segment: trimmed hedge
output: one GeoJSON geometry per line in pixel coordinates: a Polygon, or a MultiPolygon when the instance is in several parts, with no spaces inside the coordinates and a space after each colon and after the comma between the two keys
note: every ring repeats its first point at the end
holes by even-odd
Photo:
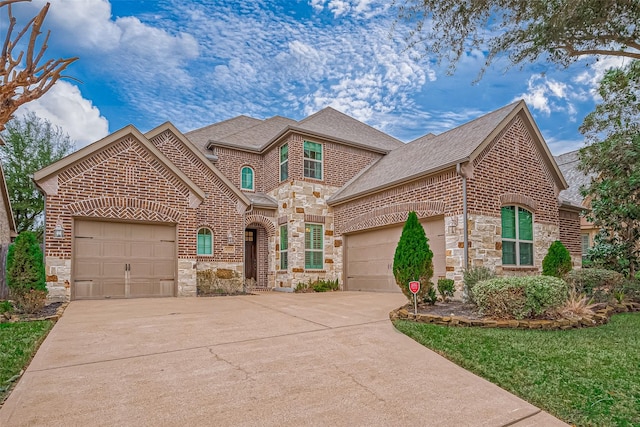
{"type": "Polygon", "coordinates": [[[566,275],[565,279],[570,286],[573,287],[578,294],[584,294],[595,302],[608,302],[613,298],[612,291],[616,288],[620,287],[624,284],[625,280],[624,276],[620,273],[610,270],[590,268],[585,268],[577,270],[572,270],[566,275]]]}
{"type": "Polygon", "coordinates": [[[473,289],[474,299],[479,308],[484,315],[497,318],[509,318],[520,319],[538,317],[564,304],[568,297],[568,284],[561,279],[549,276],[524,276],[522,277],[508,277],[496,278],[478,282],[473,289]]]}

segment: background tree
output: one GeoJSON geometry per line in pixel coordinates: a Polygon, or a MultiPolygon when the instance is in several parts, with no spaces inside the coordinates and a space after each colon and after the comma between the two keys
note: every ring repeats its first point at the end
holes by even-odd
{"type": "Polygon", "coordinates": [[[39,237],[42,233],[42,213],[44,209],[44,197],[36,188],[32,180],[33,173],[69,154],[73,150],[73,145],[68,135],[63,132],[61,128],[52,125],[49,121],[39,118],[32,113],[20,118],[15,118],[6,124],[6,130],[1,132],[6,144],[0,147],[0,160],[5,173],[6,183],[16,223],[18,233],[28,230],[35,231],[39,237]]]}
{"type": "Polygon", "coordinates": [[[429,291],[434,291],[430,280],[433,275],[433,253],[430,249],[424,229],[419,222],[415,212],[410,212],[403,228],[402,233],[395,252],[393,266],[393,273],[397,284],[401,289],[405,296],[411,301],[413,300],[413,295],[409,289],[409,281],[419,281],[421,284],[420,290],[417,296],[419,301],[430,298],[429,291]]]}
{"type": "Polygon", "coordinates": [[[580,150],[580,168],[586,173],[595,175],[589,185],[581,192],[590,201],[591,209],[586,218],[606,231],[600,236],[602,243],[612,245],[624,259],[623,265],[628,265],[627,273],[633,276],[638,269],[640,252],[640,61],[634,61],[625,68],[608,70],[599,86],[599,91],[602,101],[585,119],[579,130],[585,135],[588,145],[580,150]]]}
{"type": "Polygon", "coordinates": [[[636,0],[552,0],[548,1],[494,0],[462,1],[452,0],[395,0],[399,7],[398,22],[407,22],[411,29],[404,37],[409,48],[420,46],[427,53],[435,54],[440,62],[448,61],[450,72],[454,70],[457,62],[466,51],[477,49],[488,52],[485,68],[498,56],[507,55],[513,64],[535,61],[541,57],[552,62],[565,66],[585,55],[613,55],[640,59],[640,3],[636,0]]]}
{"type": "Polygon", "coordinates": [[[43,95],[62,77],[61,73],[78,58],[58,59],[50,59],[40,63],[48,46],[49,31],[38,48],[38,37],[41,33],[42,26],[50,5],[48,2],[36,16],[29,21],[24,27],[14,35],[17,20],[12,14],[12,5],[16,3],[30,1],[32,0],[0,0],[0,19],[8,23],[7,32],[0,53],[0,131],[4,130],[4,125],[11,119],[18,107],[43,95]],[[13,51],[22,41],[27,32],[31,33],[25,49],[15,55],[13,51]],[[8,19],[3,17],[6,9],[8,19]]]}

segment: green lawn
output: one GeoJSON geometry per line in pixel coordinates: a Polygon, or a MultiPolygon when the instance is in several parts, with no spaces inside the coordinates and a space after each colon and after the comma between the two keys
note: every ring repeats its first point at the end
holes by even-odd
{"type": "Polygon", "coordinates": [[[568,423],[580,426],[640,426],[640,313],[614,315],[608,324],[593,328],[558,331],[448,327],[404,321],[398,321],[394,324],[400,331],[466,369],[479,375],[563,420],[568,423]]]}
{"type": "Polygon", "coordinates": [[[14,379],[17,374],[27,366],[38,347],[53,325],[51,320],[42,321],[7,323],[0,323],[0,402],[3,400],[5,395],[12,383],[10,379],[14,379]]]}

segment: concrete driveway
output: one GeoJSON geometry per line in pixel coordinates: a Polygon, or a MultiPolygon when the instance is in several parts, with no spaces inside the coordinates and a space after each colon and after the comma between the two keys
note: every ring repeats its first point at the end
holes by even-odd
{"type": "Polygon", "coordinates": [[[318,294],[269,294],[218,298],[150,299],[72,302],[41,347],[25,374],[0,411],[0,426],[158,426],[163,425],[202,426],[251,425],[259,426],[342,425],[501,426],[566,425],[496,386],[460,368],[394,330],[388,319],[388,311],[404,303],[402,294],[344,293],[318,294]]]}

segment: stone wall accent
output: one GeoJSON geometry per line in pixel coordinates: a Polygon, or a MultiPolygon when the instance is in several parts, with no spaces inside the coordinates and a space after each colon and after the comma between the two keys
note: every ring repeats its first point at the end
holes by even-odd
{"type": "Polygon", "coordinates": [[[197,263],[196,259],[178,259],[178,277],[177,296],[182,297],[184,296],[189,297],[197,296],[197,263]]]}
{"type": "Polygon", "coordinates": [[[562,330],[598,326],[607,323],[613,314],[627,312],[640,312],[640,303],[626,302],[626,303],[607,306],[598,310],[593,315],[584,315],[571,318],[566,318],[554,320],[546,320],[528,319],[518,320],[470,319],[466,317],[458,316],[446,316],[424,313],[414,314],[412,307],[401,307],[390,312],[389,316],[391,321],[402,320],[413,321],[419,323],[429,323],[443,326],[456,327],[510,328],[515,329],[529,329],[562,330]]]}
{"type": "Polygon", "coordinates": [[[47,299],[52,302],[67,301],[70,299],[71,267],[71,259],[63,259],[56,257],[47,257],[45,259],[45,271],[47,279],[47,288],[48,292],[47,299]],[[51,281],[48,279],[56,279],[51,281]]]}
{"type": "Polygon", "coordinates": [[[202,272],[211,271],[210,275],[213,283],[203,283],[197,279],[198,285],[197,295],[214,295],[218,293],[222,290],[228,293],[237,293],[247,291],[243,282],[243,264],[222,262],[198,261],[196,269],[198,273],[202,274],[202,272]]]}

